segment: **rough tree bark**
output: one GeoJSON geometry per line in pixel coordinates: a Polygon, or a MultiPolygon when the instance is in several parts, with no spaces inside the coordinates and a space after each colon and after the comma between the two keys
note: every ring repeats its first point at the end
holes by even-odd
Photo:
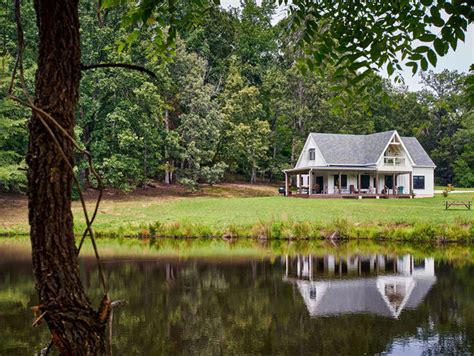
{"type": "MultiPolygon", "coordinates": [[[[38,115],[34,113],[29,124],[28,175],[29,220],[31,228],[32,258],[36,285],[40,300],[39,310],[44,316],[52,334],[52,341],[63,355],[105,354],[105,327],[106,323],[92,307],[80,279],[76,247],[73,232],[73,217],[71,211],[71,197],[72,173],[66,165],[53,141],[39,120],[38,115]]],[[[75,124],[75,109],[79,96],[79,86],[81,75],[78,0],[34,0],[39,35],[39,44],[38,67],[35,86],[35,105],[48,112],[72,135],[75,124]]],[[[73,145],[58,130],[53,129],[57,136],[67,157],[73,162],[73,145]]]]}

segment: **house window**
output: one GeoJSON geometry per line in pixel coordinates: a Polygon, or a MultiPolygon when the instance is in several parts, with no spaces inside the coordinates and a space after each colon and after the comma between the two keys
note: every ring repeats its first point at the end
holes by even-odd
{"type": "Polygon", "coordinates": [[[309,160],[315,160],[315,150],[316,149],[313,148],[309,149],[309,160]]]}
{"type": "Polygon", "coordinates": [[[393,185],[393,176],[391,175],[385,175],[384,180],[384,185],[390,189],[392,189],[393,185]]]}
{"type": "Polygon", "coordinates": [[[423,176],[413,176],[413,185],[414,189],[425,189],[425,177],[423,176]]]}
{"type": "MultiPolygon", "coordinates": [[[[343,174],[345,175],[341,175],[341,188],[347,189],[347,175],[343,174]]],[[[338,187],[339,185],[339,175],[334,175],[334,186],[338,187]]]]}

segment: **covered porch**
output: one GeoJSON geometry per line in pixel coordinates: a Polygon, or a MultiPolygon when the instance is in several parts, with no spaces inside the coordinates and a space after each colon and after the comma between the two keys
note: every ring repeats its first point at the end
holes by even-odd
{"type": "Polygon", "coordinates": [[[317,198],[333,198],[356,199],[371,198],[375,199],[384,198],[410,198],[413,196],[412,185],[412,172],[405,170],[376,170],[375,168],[359,167],[309,167],[303,168],[285,170],[285,195],[292,197],[317,198]]]}

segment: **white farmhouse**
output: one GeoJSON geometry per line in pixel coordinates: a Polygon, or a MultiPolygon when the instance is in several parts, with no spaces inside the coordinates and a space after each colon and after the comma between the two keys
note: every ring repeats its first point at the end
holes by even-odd
{"type": "Polygon", "coordinates": [[[396,130],[379,133],[364,135],[312,133],[309,134],[298,161],[293,169],[284,170],[285,176],[285,195],[290,195],[291,176],[296,177],[297,194],[301,196],[320,197],[363,198],[414,197],[432,197],[434,193],[434,173],[435,165],[421,145],[415,137],[401,137],[396,130]]]}

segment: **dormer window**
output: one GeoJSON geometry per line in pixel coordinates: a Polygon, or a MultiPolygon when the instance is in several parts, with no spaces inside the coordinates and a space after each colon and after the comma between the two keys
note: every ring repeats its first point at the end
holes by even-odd
{"type": "Polygon", "coordinates": [[[316,149],[313,148],[309,149],[309,160],[313,161],[314,159],[315,161],[315,150],[316,149]]]}

